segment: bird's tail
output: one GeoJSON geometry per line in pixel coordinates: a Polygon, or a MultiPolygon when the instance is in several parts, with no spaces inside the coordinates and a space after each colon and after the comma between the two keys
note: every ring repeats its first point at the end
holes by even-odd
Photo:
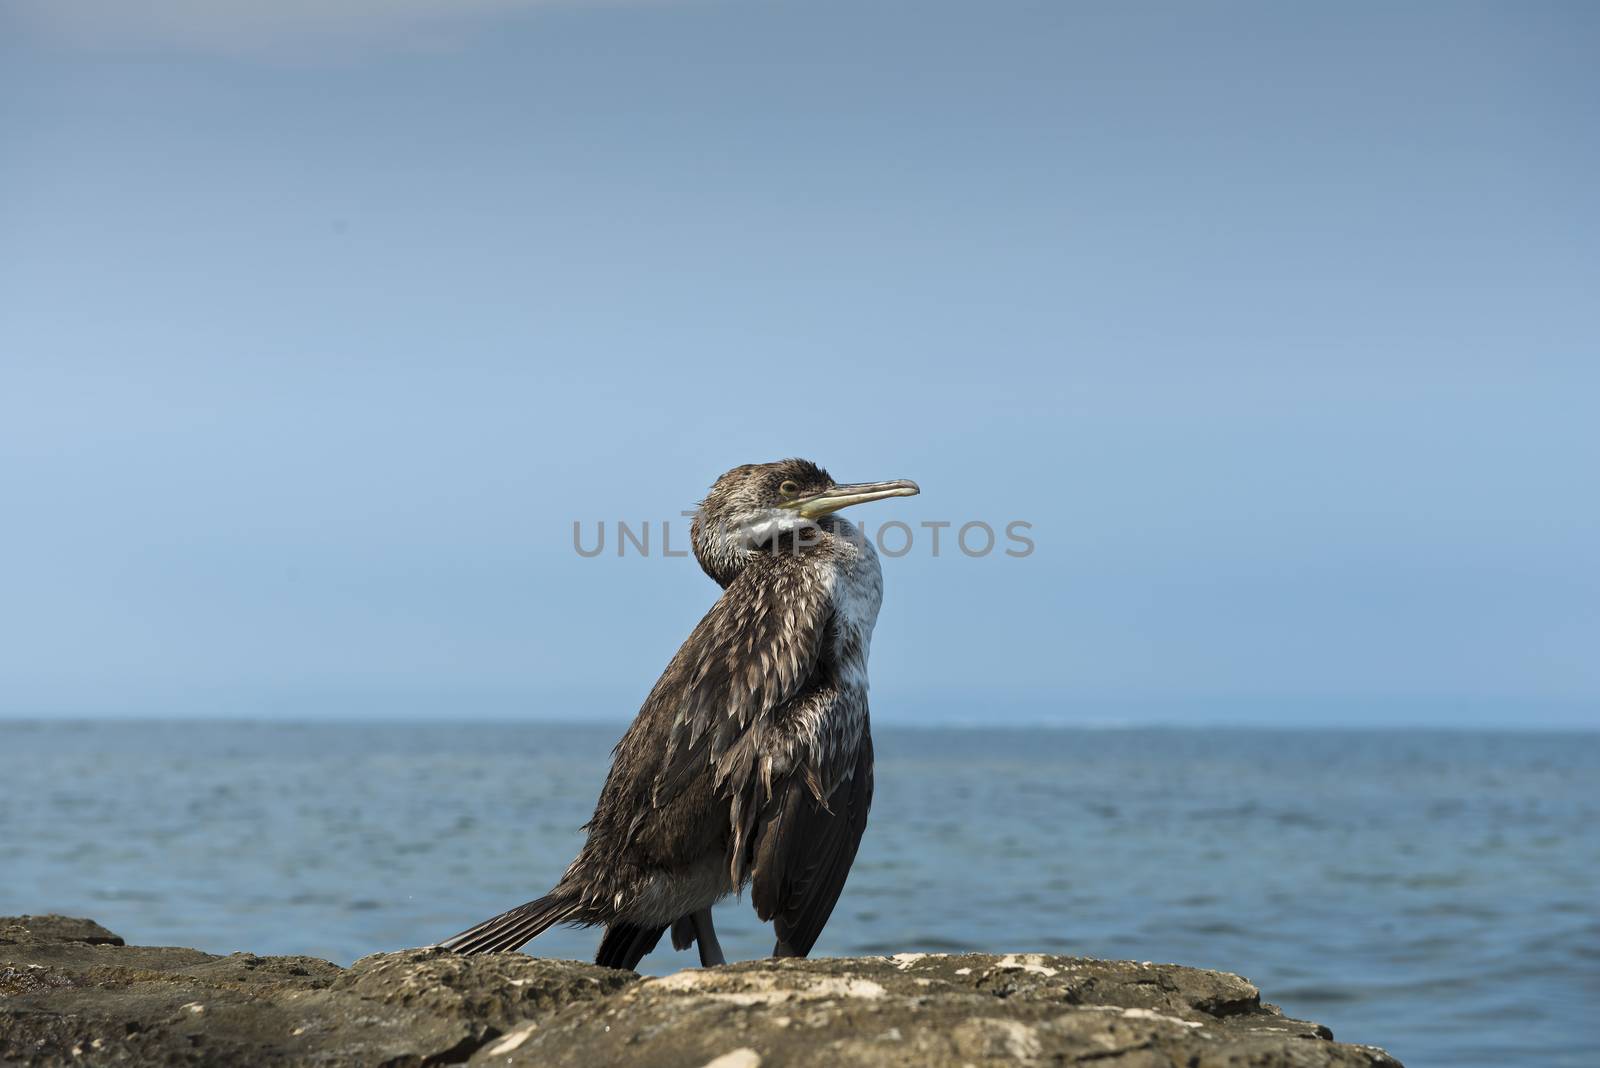
{"type": "Polygon", "coordinates": [[[497,915],[438,943],[440,947],[466,954],[515,950],[551,926],[579,918],[580,902],[564,895],[552,893],[497,915]]]}

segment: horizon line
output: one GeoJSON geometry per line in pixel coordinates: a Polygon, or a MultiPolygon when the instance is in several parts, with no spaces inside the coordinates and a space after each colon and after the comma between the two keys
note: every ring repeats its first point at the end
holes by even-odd
{"type": "MultiPolygon", "coordinates": [[[[1182,732],[1216,730],[1224,731],[1404,733],[1600,734],[1600,722],[1582,723],[1527,722],[1515,724],[1489,723],[1478,724],[1406,722],[1339,723],[1324,721],[1269,723],[1234,720],[1199,722],[1108,720],[1070,722],[1001,718],[993,720],[957,719],[938,721],[890,721],[877,724],[878,729],[920,731],[967,731],[974,730],[1116,732],[1158,731],[1182,732]]],[[[0,713],[0,726],[55,727],[90,727],[104,725],[162,725],[207,724],[259,727],[354,727],[375,726],[430,727],[488,726],[505,727],[627,728],[633,718],[511,717],[475,716],[452,718],[437,716],[296,716],[162,715],[117,715],[29,716],[0,713]]]]}

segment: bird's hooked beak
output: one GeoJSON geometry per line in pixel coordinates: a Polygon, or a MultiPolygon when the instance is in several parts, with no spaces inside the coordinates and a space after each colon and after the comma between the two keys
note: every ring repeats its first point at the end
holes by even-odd
{"type": "Polygon", "coordinates": [[[880,482],[836,485],[809,496],[785,503],[782,507],[793,509],[806,519],[816,519],[852,505],[894,497],[914,496],[920,492],[918,485],[911,480],[893,480],[880,482]]]}

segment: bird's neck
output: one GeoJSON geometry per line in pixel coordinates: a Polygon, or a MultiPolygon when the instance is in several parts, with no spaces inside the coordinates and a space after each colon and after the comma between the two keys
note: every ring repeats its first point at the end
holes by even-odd
{"type": "Polygon", "coordinates": [[[835,623],[836,655],[845,676],[859,676],[857,681],[864,691],[866,683],[865,673],[871,638],[882,602],[882,572],[877,555],[870,541],[846,523],[835,554],[832,596],[835,623]]]}
{"type": "Polygon", "coordinates": [[[722,587],[727,589],[750,563],[765,556],[790,558],[804,568],[838,573],[842,578],[861,566],[869,568],[876,584],[881,583],[875,551],[857,528],[840,516],[827,516],[798,528],[773,522],[736,525],[723,523],[702,513],[696,514],[691,529],[691,540],[694,553],[704,572],[722,587]]]}

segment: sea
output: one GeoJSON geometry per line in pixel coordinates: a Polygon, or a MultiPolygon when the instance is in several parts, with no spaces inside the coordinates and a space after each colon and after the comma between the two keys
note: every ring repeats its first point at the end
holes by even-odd
{"type": "MultiPolygon", "coordinates": [[[[1023,951],[1169,962],[1242,973],[1288,1014],[1328,1024],[1339,1038],[1385,1047],[1412,1068],[1600,1063],[1600,733],[1378,730],[878,728],[876,798],[863,848],[816,955],[1023,951]]],[[[50,722],[0,721],[0,914],[56,912],[93,917],[134,943],[195,946],[215,953],[310,954],[344,964],[368,953],[426,944],[545,891],[574,854],[622,725],[519,723],[50,722]]],[[[729,959],[765,956],[773,940],[745,900],[729,899],[715,913],[729,959]]],[[[527,947],[541,956],[590,958],[599,932],[557,929],[527,947]]],[[[696,963],[664,943],[642,968],[660,974],[696,963]]]]}

